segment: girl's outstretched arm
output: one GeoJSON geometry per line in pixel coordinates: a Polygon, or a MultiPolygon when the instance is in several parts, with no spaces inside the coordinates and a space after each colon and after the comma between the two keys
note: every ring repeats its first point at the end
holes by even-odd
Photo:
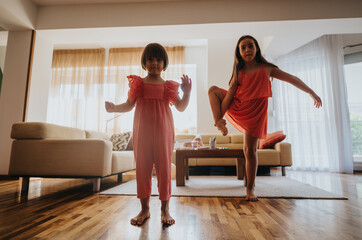
{"type": "Polygon", "coordinates": [[[121,104],[117,105],[114,104],[110,102],[105,101],[105,107],[107,112],[127,112],[132,110],[135,104],[135,100],[133,103],[128,100],[130,99],[127,99],[127,101],[121,104]]]}
{"type": "Polygon", "coordinates": [[[187,107],[189,102],[191,89],[192,85],[191,78],[190,79],[187,75],[183,75],[181,78],[182,81],[181,88],[183,92],[183,96],[181,100],[179,96],[175,102],[175,106],[178,111],[183,112],[186,108],[187,107]]]}
{"type": "Polygon", "coordinates": [[[309,87],[300,79],[297,77],[281,70],[278,68],[272,68],[270,74],[271,77],[276,78],[289,83],[295,86],[305,92],[309,94],[313,98],[315,107],[319,108],[320,107],[322,106],[322,102],[319,96],[309,87]]]}

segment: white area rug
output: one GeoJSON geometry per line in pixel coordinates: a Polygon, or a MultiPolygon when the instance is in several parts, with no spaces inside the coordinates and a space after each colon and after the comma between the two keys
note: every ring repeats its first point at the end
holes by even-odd
{"type": "MultiPolygon", "coordinates": [[[[255,190],[258,197],[263,198],[283,198],[306,199],[348,199],[346,197],[323,190],[301,182],[284,177],[272,176],[257,176],[256,181],[255,190]]],[[[244,197],[246,191],[242,180],[237,180],[235,176],[190,176],[189,180],[186,180],[186,186],[182,187],[176,187],[175,180],[172,180],[172,196],[196,196],[219,197],[244,197]]],[[[136,181],[133,180],[104,191],[99,194],[129,195],[136,195],[136,181]]],[[[157,180],[153,177],[152,184],[152,196],[158,196],[157,185],[157,180]]]]}

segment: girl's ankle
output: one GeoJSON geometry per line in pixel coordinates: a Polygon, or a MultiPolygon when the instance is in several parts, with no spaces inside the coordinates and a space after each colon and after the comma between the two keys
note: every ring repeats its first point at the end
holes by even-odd
{"type": "Polygon", "coordinates": [[[149,207],[142,207],[141,211],[144,212],[149,212],[149,207]]]}

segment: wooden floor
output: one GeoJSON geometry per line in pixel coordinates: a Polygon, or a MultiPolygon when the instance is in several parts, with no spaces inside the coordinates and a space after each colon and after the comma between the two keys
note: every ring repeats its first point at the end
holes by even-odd
{"type": "MultiPolygon", "coordinates": [[[[282,199],[262,199],[254,204],[239,198],[172,197],[170,207],[172,216],[176,219],[176,225],[169,227],[163,227],[160,222],[160,203],[157,197],[151,197],[151,218],[141,227],[135,227],[129,224],[129,220],[137,214],[140,208],[138,199],[134,196],[118,196],[100,195],[92,192],[91,180],[55,179],[31,179],[28,198],[21,198],[18,193],[20,180],[0,181],[0,239],[163,239],[188,239],[329,239],[362,239],[362,174],[339,174],[287,171],[287,177],[301,181],[324,189],[328,191],[347,196],[350,200],[304,200],[282,199]]],[[[113,176],[102,180],[102,190],[117,185],[117,180],[113,176]]],[[[280,175],[279,171],[272,171],[271,175],[280,175]]],[[[132,179],[132,174],[127,176],[132,179]]]]}

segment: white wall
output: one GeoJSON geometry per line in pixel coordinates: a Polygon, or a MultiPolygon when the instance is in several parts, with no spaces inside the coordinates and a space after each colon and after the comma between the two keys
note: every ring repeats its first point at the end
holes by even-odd
{"type": "Polygon", "coordinates": [[[34,28],[37,17],[37,6],[33,2],[28,0],[0,0],[0,23],[1,27],[10,31],[22,31],[32,29],[34,28]]]}
{"type": "Polygon", "coordinates": [[[358,34],[344,34],[343,37],[343,46],[347,48],[344,48],[344,54],[350,54],[360,52],[362,52],[362,45],[352,47],[348,47],[346,46],[353,45],[362,44],[362,34],[360,33],[358,34]]]}
{"type": "Polygon", "coordinates": [[[47,109],[49,89],[51,77],[51,68],[53,49],[53,45],[51,39],[45,34],[41,32],[37,32],[36,37],[34,49],[33,64],[30,86],[29,96],[27,117],[26,121],[31,122],[46,122],[47,113],[47,109]]]}
{"type": "Polygon", "coordinates": [[[25,31],[9,32],[8,39],[8,43],[6,53],[6,57],[2,87],[2,91],[0,97],[0,175],[7,175],[8,173],[9,161],[10,157],[11,141],[10,136],[12,124],[16,122],[22,122],[23,116],[27,80],[29,56],[30,54],[30,47],[32,35],[32,31],[29,30],[25,31]]]}

